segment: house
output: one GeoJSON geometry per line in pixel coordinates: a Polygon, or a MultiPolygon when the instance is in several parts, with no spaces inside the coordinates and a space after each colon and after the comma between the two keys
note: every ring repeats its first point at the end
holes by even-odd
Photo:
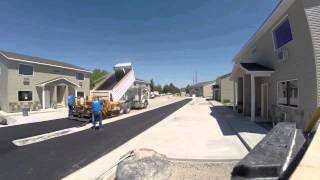
{"type": "Polygon", "coordinates": [[[233,81],[229,78],[231,78],[231,73],[228,73],[217,78],[216,80],[216,84],[214,85],[213,86],[213,94],[214,100],[221,101],[222,103],[229,104],[233,105],[234,99],[234,92],[233,81]]]}
{"type": "Polygon", "coordinates": [[[57,61],[10,52],[4,51],[0,51],[0,110],[7,112],[20,112],[22,106],[27,105],[32,110],[37,110],[41,109],[65,107],[68,95],[84,96],[89,95],[89,77],[91,73],[90,71],[77,66],[57,61]]]}
{"type": "Polygon", "coordinates": [[[214,81],[207,81],[205,82],[201,82],[196,84],[192,86],[192,90],[193,94],[194,94],[199,97],[210,98],[210,99],[213,98],[213,88],[212,88],[215,83],[214,81]]]}
{"type": "Polygon", "coordinates": [[[245,115],[250,116],[252,121],[289,121],[296,122],[298,128],[304,127],[310,118],[313,112],[320,104],[320,0],[282,0],[263,24],[234,58],[234,65],[231,77],[237,90],[235,92],[236,105],[245,115]]]}

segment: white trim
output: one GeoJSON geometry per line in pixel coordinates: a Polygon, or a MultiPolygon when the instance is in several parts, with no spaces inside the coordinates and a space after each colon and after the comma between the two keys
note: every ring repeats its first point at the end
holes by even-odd
{"type": "Polygon", "coordinates": [[[274,71],[250,71],[245,68],[240,64],[239,63],[240,68],[247,74],[253,75],[257,77],[270,77],[274,71]]]}
{"type": "Polygon", "coordinates": [[[18,69],[18,74],[19,76],[28,77],[34,77],[35,69],[33,64],[26,64],[20,63],[19,62],[18,67],[17,71],[18,69]],[[19,69],[20,71],[20,65],[31,66],[32,66],[32,72],[33,70],[32,75],[28,75],[20,74],[20,73],[19,69]]]}
{"type": "Polygon", "coordinates": [[[300,92],[299,83],[298,79],[290,79],[286,80],[276,81],[277,87],[277,91],[276,89],[277,94],[276,99],[276,103],[278,107],[282,107],[294,109],[299,109],[300,105],[300,92]],[[278,101],[278,93],[279,83],[283,82],[294,81],[296,80],[297,81],[298,91],[298,103],[297,107],[288,105],[279,104],[278,101]]]}
{"type": "Polygon", "coordinates": [[[278,50],[288,46],[290,44],[294,41],[294,38],[291,24],[290,23],[289,15],[287,13],[283,18],[279,20],[277,24],[273,26],[273,27],[270,31],[272,35],[273,45],[274,50],[275,52],[278,51],[278,50]],[[276,48],[275,38],[274,37],[274,33],[275,29],[276,29],[281,25],[283,24],[286,19],[289,21],[290,29],[292,37],[292,40],[289,41],[285,44],[278,48],[276,48]]]}
{"type": "Polygon", "coordinates": [[[42,87],[50,83],[61,80],[64,80],[78,87],[80,87],[80,86],[74,83],[69,80],[68,80],[65,78],[59,78],[55,79],[48,81],[44,83],[41,83],[35,86],[41,86],[42,87]]]}
{"type": "Polygon", "coordinates": [[[45,110],[46,109],[45,104],[45,86],[42,86],[42,107],[43,105],[42,109],[45,110]]]}
{"type": "Polygon", "coordinates": [[[67,67],[58,65],[56,65],[45,63],[38,62],[27,60],[16,58],[10,58],[0,51],[1,56],[2,55],[9,60],[15,61],[28,62],[26,63],[36,64],[55,67],[66,69],[74,70],[83,72],[92,73],[92,71],[89,71],[80,69],[67,67]]]}

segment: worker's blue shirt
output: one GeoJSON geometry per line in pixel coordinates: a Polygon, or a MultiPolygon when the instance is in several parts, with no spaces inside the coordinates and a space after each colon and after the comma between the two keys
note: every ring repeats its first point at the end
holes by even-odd
{"type": "Polygon", "coordinates": [[[69,106],[73,106],[75,101],[75,97],[71,95],[72,96],[68,96],[68,104],[69,106]]]}
{"type": "Polygon", "coordinates": [[[93,100],[91,107],[92,105],[92,112],[97,113],[95,112],[100,112],[102,109],[102,105],[103,105],[102,101],[96,100],[94,102],[93,100]]]}

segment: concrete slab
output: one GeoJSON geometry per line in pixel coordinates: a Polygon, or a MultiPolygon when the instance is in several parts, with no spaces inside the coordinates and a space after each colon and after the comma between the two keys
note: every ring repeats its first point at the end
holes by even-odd
{"type": "Polygon", "coordinates": [[[242,138],[249,148],[252,149],[263,139],[268,132],[266,129],[255,123],[250,121],[241,114],[238,113],[226,107],[222,104],[219,102],[215,101],[211,101],[209,102],[213,105],[212,110],[212,114],[217,120],[219,122],[223,125],[223,122],[228,123],[231,128],[242,138]]]}
{"type": "Polygon", "coordinates": [[[207,159],[224,160],[237,160],[243,158],[248,152],[244,146],[238,138],[236,133],[229,127],[227,123],[221,123],[212,115],[211,104],[202,98],[198,98],[193,102],[189,103],[162,121],[123,145],[78,171],[66,177],[65,179],[77,179],[81,178],[86,179],[94,179],[102,176],[106,179],[113,177],[118,160],[126,153],[133,149],[147,148],[152,149],[173,159],[192,159],[203,160],[207,159]]]}

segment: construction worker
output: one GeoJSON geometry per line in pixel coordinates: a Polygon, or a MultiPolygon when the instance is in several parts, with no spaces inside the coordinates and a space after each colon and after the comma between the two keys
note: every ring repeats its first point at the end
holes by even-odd
{"type": "Polygon", "coordinates": [[[75,98],[73,95],[69,95],[68,98],[68,104],[69,114],[69,118],[71,116],[74,108],[75,98]]]}
{"type": "Polygon", "coordinates": [[[102,126],[102,112],[103,102],[99,100],[96,98],[95,98],[91,105],[92,111],[92,122],[93,124],[92,128],[95,129],[100,129],[102,126]],[[96,127],[96,122],[99,121],[99,127],[96,127]]]}

